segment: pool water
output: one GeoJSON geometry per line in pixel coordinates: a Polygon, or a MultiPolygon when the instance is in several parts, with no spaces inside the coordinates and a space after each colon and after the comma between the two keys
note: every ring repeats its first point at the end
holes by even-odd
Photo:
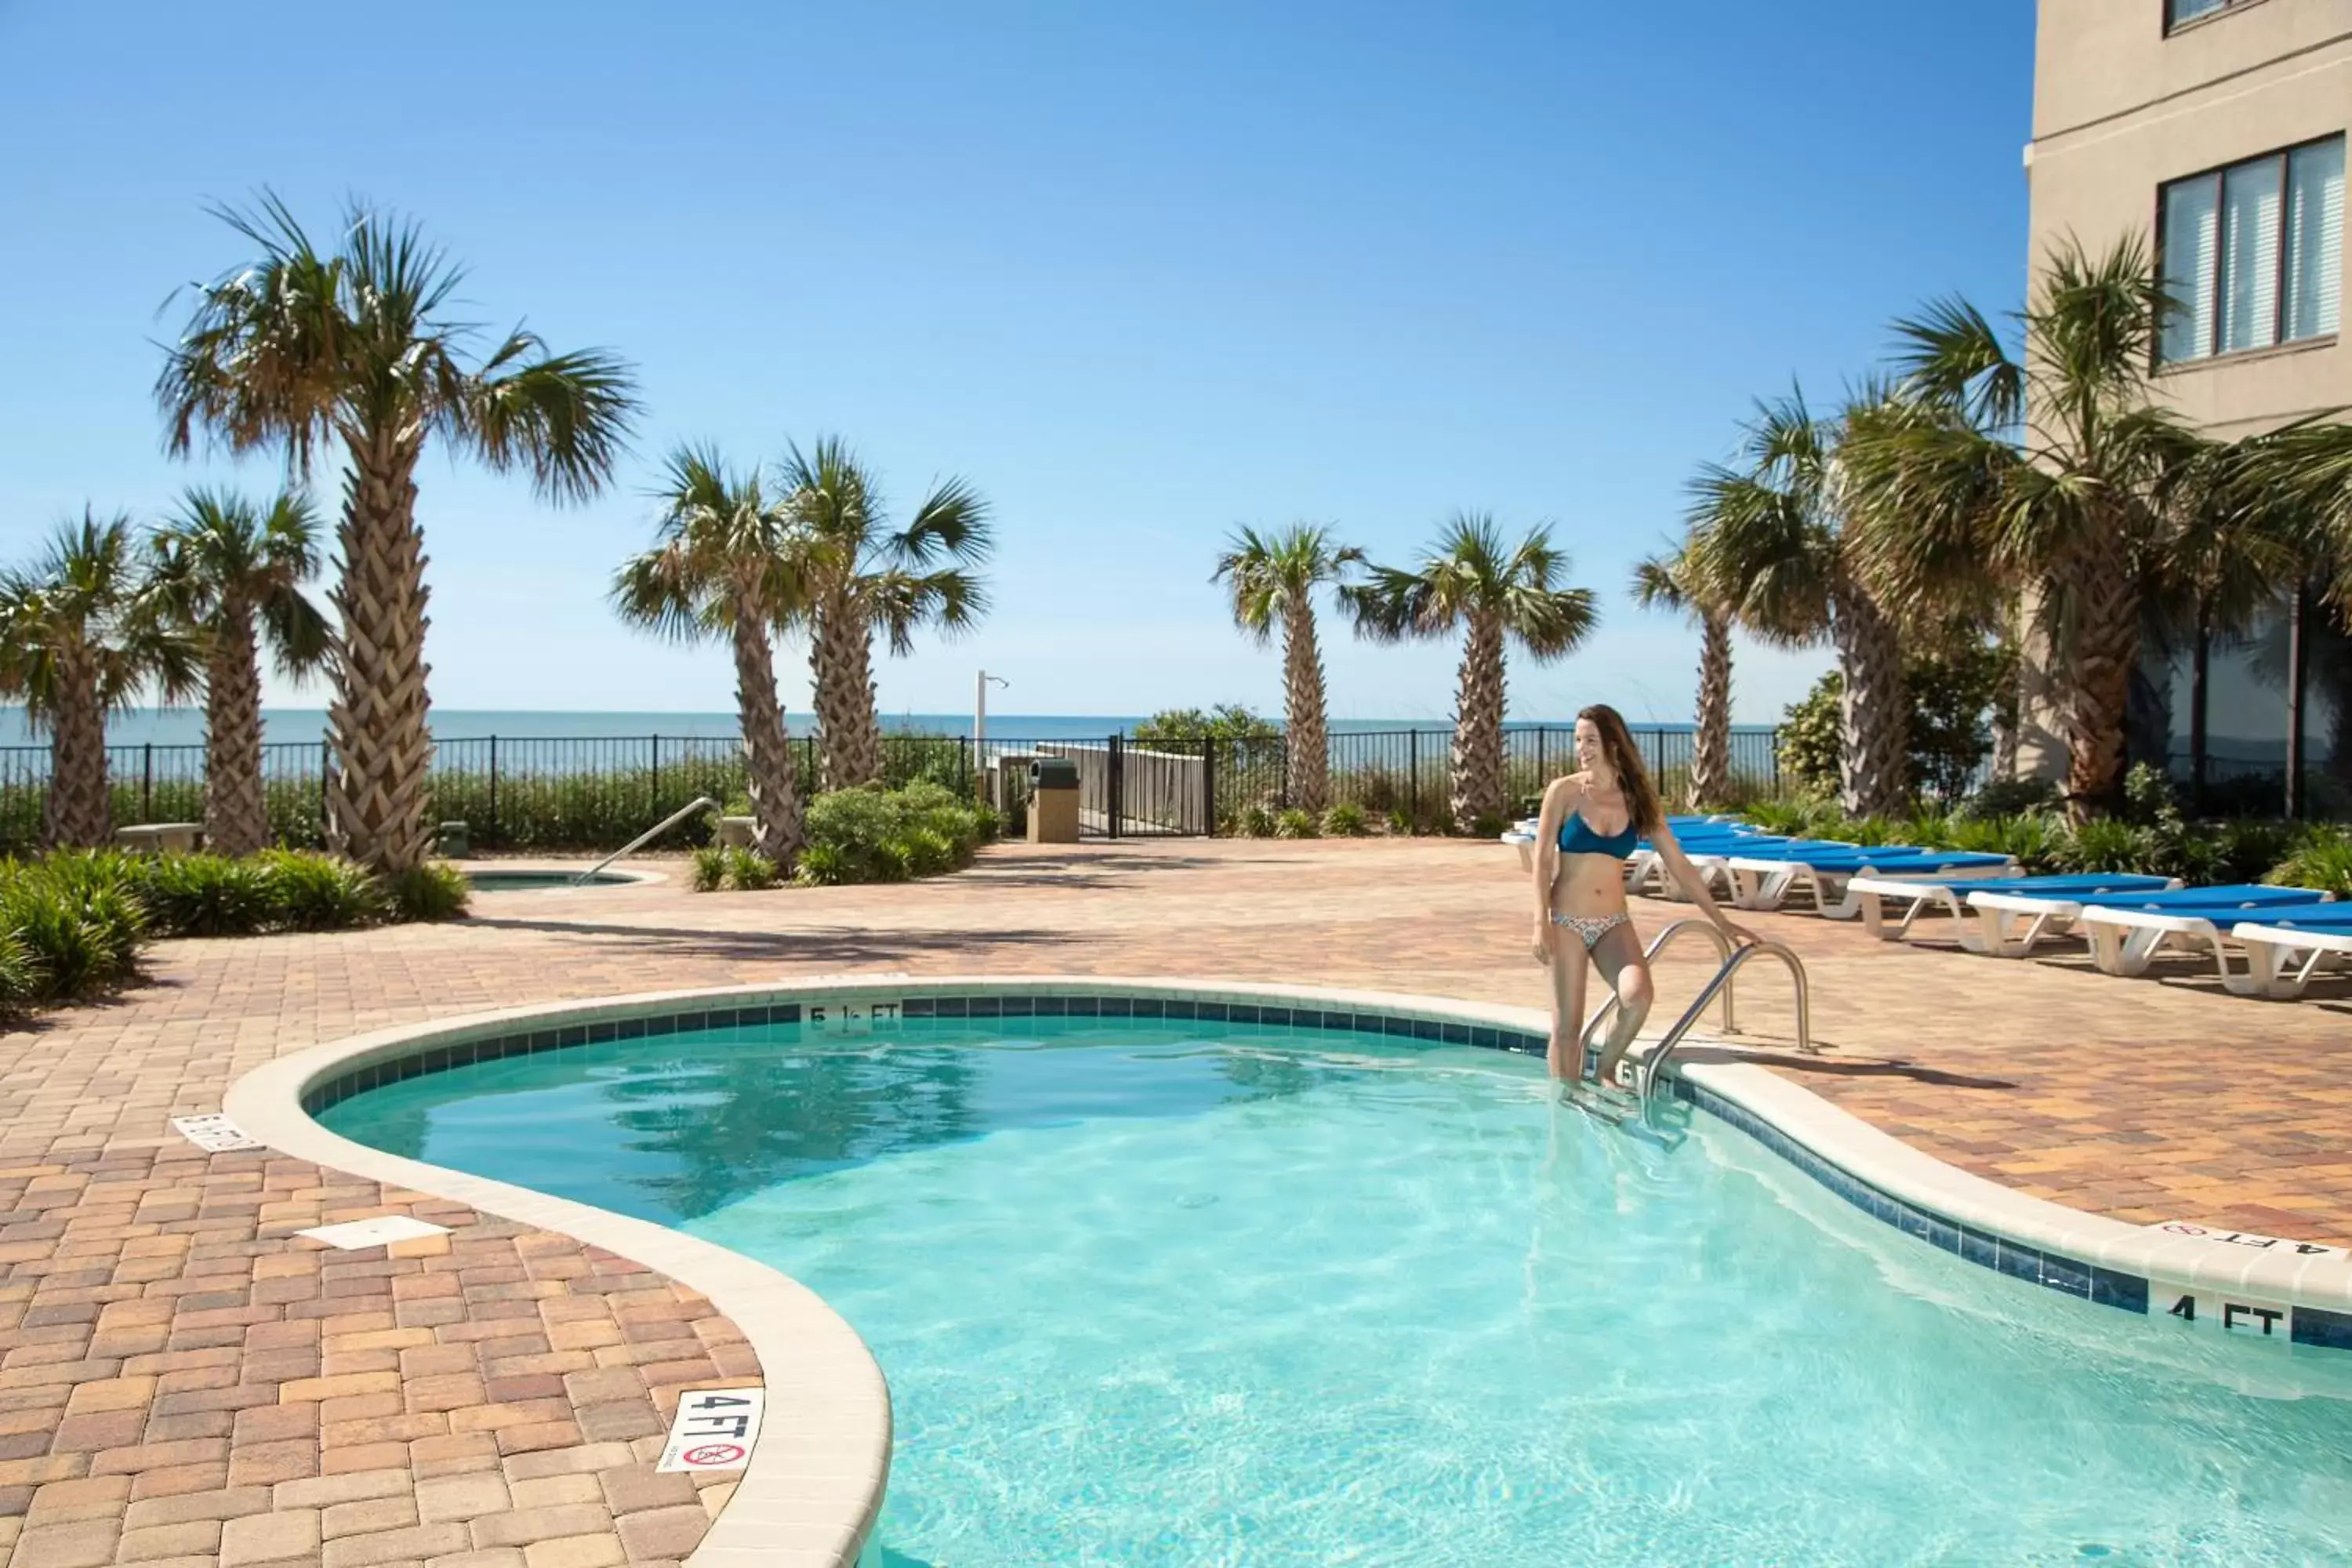
{"type": "Polygon", "coordinates": [[[573,872],[556,870],[517,870],[469,871],[464,874],[469,888],[478,892],[540,890],[575,886],[610,886],[634,882],[636,879],[621,873],[601,872],[583,878],[573,872]]]}
{"type": "Polygon", "coordinates": [[[1671,1152],[1597,1125],[1552,1101],[1538,1063],[1498,1052],[1223,1024],[1046,1018],[906,1025],[887,1037],[805,1037],[798,1025],[627,1040],[456,1068],[352,1097],[322,1113],[330,1128],[373,1146],[667,1223],[773,1264],[816,1289],[869,1342],[891,1383],[898,1443],[880,1536],[886,1561],[904,1564],[1316,1564],[2311,1563],[2352,1557],[2352,1355],[2231,1343],[2011,1281],[1874,1222],[1746,1138],[1703,1117],[1671,1152]]]}

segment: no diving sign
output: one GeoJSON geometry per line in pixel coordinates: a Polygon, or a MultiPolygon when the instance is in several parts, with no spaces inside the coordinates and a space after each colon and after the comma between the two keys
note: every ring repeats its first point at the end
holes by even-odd
{"type": "Polygon", "coordinates": [[[662,1472],[728,1471],[744,1468],[759,1434],[763,1406],[763,1390],[756,1388],[690,1391],[682,1397],[656,1469],[662,1472]]]}

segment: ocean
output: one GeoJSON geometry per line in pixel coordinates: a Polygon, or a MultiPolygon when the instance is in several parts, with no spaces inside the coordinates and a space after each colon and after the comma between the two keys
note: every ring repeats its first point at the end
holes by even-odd
{"type": "MultiPolygon", "coordinates": [[[[734,712],[554,711],[436,709],[430,718],[436,740],[522,739],[730,737],[738,732],[734,712]]],[[[992,714],[987,721],[991,738],[1046,741],[1093,739],[1130,731],[1142,716],[992,714]]],[[[204,740],[201,708],[126,710],[110,717],[107,735],[113,745],[197,745],[204,740]]],[[[325,710],[282,709],[265,711],[265,742],[302,742],[321,740],[327,728],[325,710]]],[[[883,727],[893,732],[969,736],[973,725],[971,714],[884,714],[883,727]]],[[[1451,732],[1446,720],[1332,720],[1331,731],[1345,733],[1396,731],[1451,732]]],[[[45,745],[46,738],[33,734],[20,708],[0,708],[0,746],[45,745]]],[[[794,734],[809,734],[814,728],[814,714],[787,713],[787,724],[794,734]]],[[[1514,719],[1514,726],[1546,724],[1564,729],[1573,722],[1571,715],[1549,719],[1514,719]]],[[[1643,731],[1688,731],[1689,724],[1642,725],[1643,731]]],[[[1766,730],[1769,726],[1734,726],[1739,730],[1766,730]]]]}

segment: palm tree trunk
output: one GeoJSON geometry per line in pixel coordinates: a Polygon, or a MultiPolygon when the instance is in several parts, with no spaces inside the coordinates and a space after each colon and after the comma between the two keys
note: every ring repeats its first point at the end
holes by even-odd
{"type": "Polygon", "coordinates": [[[1696,719],[1689,787],[1691,807],[1704,810],[1727,799],[1730,792],[1729,738],[1731,702],[1732,651],[1729,616],[1709,611],[1703,615],[1696,719]]]}
{"type": "Polygon", "coordinates": [[[731,609],[733,650],[737,668],[739,716],[745,750],[756,849],[783,872],[790,872],[803,841],[802,811],[787,732],[778,699],[772,648],[764,616],[756,589],[739,583],[731,609]]]}
{"type": "Polygon", "coordinates": [[[103,709],[98,698],[95,679],[85,659],[69,655],[61,658],[50,721],[52,732],[51,774],[45,798],[44,844],[47,848],[97,847],[108,842],[111,826],[103,709]]]}
{"type": "Polygon", "coordinates": [[[1466,833],[1484,818],[1499,823],[1506,813],[1502,723],[1506,708],[1505,642],[1501,618],[1489,611],[1473,615],[1460,668],[1455,728],[1451,758],[1451,805],[1455,826],[1466,833]]]}
{"type": "Polygon", "coordinates": [[[329,712],[333,766],[328,790],[329,835],[331,847],[379,874],[394,875],[423,864],[430,843],[425,812],[431,750],[424,639],[427,622],[422,534],[415,525],[414,469],[420,449],[419,437],[379,431],[352,441],[340,539],[344,572],[331,596],[341,621],[337,697],[329,712]]]}
{"type": "Polygon", "coordinates": [[[1843,673],[1841,698],[1841,806],[1851,816],[1885,816],[1899,811],[1907,800],[1907,702],[1903,682],[1900,641],[1895,624],[1866,593],[1849,586],[1833,604],[1832,626],[1843,673]]]}
{"type": "Polygon", "coordinates": [[[871,675],[870,625],[852,608],[837,599],[821,608],[814,617],[811,643],[812,675],[819,735],[822,786],[827,790],[853,787],[872,782],[881,774],[875,689],[871,675]]]}
{"type": "Polygon", "coordinates": [[[1319,816],[1329,805],[1328,752],[1324,678],[1312,605],[1304,602],[1292,604],[1285,615],[1285,643],[1286,759],[1291,805],[1319,816]]]}
{"type": "Polygon", "coordinates": [[[216,853],[234,856],[251,855],[268,846],[269,833],[262,774],[260,694],[257,637],[251,607],[238,602],[224,605],[208,659],[205,823],[209,847],[216,853]]]}
{"type": "Polygon", "coordinates": [[[2051,673],[2069,749],[2068,801],[2070,813],[2078,818],[2107,810],[2119,799],[2125,769],[2126,716],[2131,679],[2139,652],[2139,603],[2120,528],[2097,528],[2069,561],[2067,590],[2074,610],[2073,634],[2051,673]]]}

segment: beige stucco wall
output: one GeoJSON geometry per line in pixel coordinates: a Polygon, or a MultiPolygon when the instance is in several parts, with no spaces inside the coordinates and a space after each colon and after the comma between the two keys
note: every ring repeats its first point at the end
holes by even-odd
{"type": "MultiPolygon", "coordinates": [[[[2035,273],[2055,242],[2071,236],[2095,253],[2131,232],[2153,246],[2158,188],[2167,181],[2352,128],[2352,0],[2254,0],[2165,35],[2165,0],[2040,0],[2032,142],[2025,153],[2030,190],[2029,255],[2035,273]]],[[[2241,435],[2319,410],[2352,405],[2352,335],[2167,368],[2157,376],[2159,395],[2194,422],[2222,437],[2241,435]]],[[[2061,777],[2065,757],[2046,713],[2033,711],[2031,673],[2020,772],[2037,776],[2061,777]]],[[[2342,250],[2352,267],[2352,237],[2342,250]]],[[[2352,307],[2352,285],[2341,296],[2352,307]]]]}

